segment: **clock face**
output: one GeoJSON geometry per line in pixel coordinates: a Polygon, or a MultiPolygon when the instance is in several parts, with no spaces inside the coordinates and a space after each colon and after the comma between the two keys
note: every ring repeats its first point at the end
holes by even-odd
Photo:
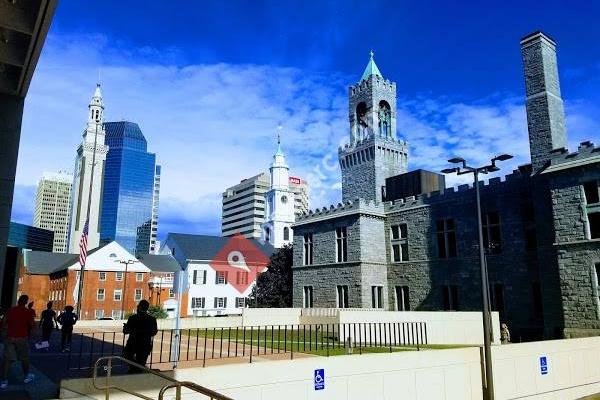
{"type": "Polygon", "coordinates": [[[285,202],[286,204],[288,200],[287,196],[283,195],[282,197],[281,195],[281,202],[285,204],[285,202]]]}

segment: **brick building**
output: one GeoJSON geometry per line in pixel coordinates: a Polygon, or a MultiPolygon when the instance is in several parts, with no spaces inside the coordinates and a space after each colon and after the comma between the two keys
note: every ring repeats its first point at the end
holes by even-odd
{"type": "MultiPolygon", "coordinates": [[[[94,319],[110,317],[114,319],[120,319],[123,313],[134,312],[138,302],[143,299],[150,300],[155,290],[151,284],[154,277],[164,274],[173,274],[173,261],[171,256],[145,255],[139,260],[114,241],[88,253],[84,275],[83,294],[81,319],[94,319]]],[[[79,256],[75,254],[58,253],[24,250],[20,259],[17,297],[24,293],[29,295],[34,304],[38,316],[44,310],[47,301],[53,301],[56,310],[62,310],[67,305],[76,305],[80,271],[79,256]]],[[[153,303],[164,307],[168,297],[163,297],[161,301],[153,303]]]]}
{"type": "MultiPolygon", "coordinates": [[[[481,310],[481,296],[475,191],[468,185],[422,193],[402,199],[381,199],[381,194],[392,193],[385,185],[385,180],[404,167],[406,153],[396,139],[393,122],[391,134],[381,129],[388,114],[387,104],[392,106],[391,115],[395,117],[395,84],[384,80],[372,59],[359,83],[350,88],[350,143],[339,151],[342,174],[342,203],[310,212],[297,218],[294,226],[294,306],[299,307],[358,307],[394,310],[481,310]],[[363,136],[357,136],[356,119],[367,115],[363,136]],[[363,105],[356,104],[357,86],[363,94],[363,105]]],[[[574,153],[568,151],[554,40],[537,31],[523,38],[521,44],[526,90],[526,105],[531,161],[503,179],[494,177],[482,186],[482,219],[492,307],[511,328],[514,340],[536,338],[592,335],[600,333],[600,150],[590,142],[583,142],[574,153]]]]}

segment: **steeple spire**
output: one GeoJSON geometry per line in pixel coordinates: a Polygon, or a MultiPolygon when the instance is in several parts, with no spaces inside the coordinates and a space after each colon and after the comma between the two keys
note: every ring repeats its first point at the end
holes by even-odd
{"type": "Polygon", "coordinates": [[[277,151],[275,155],[276,156],[280,155],[281,156],[285,155],[284,154],[281,147],[281,136],[282,126],[280,125],[278,126],[277,141],[277,151]]]}
{"type": "Polygon", "coordinates": [[[361,80],[366,80],[369,76],[373,75],[378,76],[383,78],[383,77],[378,68],[374,60],[374,53],[372,49],[369,54],[370,54],[370,59],[362,75],[361,80]]]}

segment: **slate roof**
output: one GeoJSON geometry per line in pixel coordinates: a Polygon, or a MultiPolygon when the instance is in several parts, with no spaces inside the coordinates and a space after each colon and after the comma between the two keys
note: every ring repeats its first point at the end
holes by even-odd
{"type": "MultiPolygon", "coordinates": [[[[167,242],[171,240],[175,242],[179,248],[184,254],[186,259],[201,260],[210,261],[218,253],[231,238],[227,237],[203,235],[172,233],[168,233],[167,242]]],[[[274,250],[273,246],[267,243],[263,244],[254,239],[249,239],[265,256],[270,257],[274,250]]]]}
{"type": "MultiPolygon", "coordinates": [[[[40,251],[31,251],[27,250],[25,258],[25,269],[29,274],[46,275],[65,269],[66,269],[79,261],[79,254],[61,253],[56,253],[40,251]]],[[[139,260],[149,269],[156,272],[174,272],[181,269],[175,259],[169,255],[162,256],[146,254],[139,260]]],[[[105,246],[101,246],[88,251],[88,258],[97,251],[105,246]]]]}
{"type": "Polygon", "coordinates": [[[175,258],[170,255],[143,254],[138,256],[138,260],[153,272],[176,272],[182,270],[175,258]]]}
{"type": "Polygon", "coordinates": [[[62,253],[56,253],[40,251],[26,251],[25,260],[25,268],[28,273],[33,274],[40,274],[47,275],[60,270],[65,269],[77,261],[80,256],[76,254],[62,253]]]}

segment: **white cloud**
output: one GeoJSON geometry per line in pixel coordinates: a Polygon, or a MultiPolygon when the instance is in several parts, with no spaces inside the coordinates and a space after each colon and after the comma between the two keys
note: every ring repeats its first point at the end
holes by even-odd
{"type": "MultiPolygon", "coordinates": [[[[220,195],[226,187],[268,168],[275,146],[276,126],[283,124],[283,145],[293,174],[308,179],[311,185],[311,206],[315,208],[340,201],[340,175],[337,163],[337,148],[348,136],[346,87],[350,81],[349,77],[311,74],[295,69],[256,65],[234,65],[226,64],[177,66],[177,49],[120,49],[101,36],[49,37],[27,98],[20,151],[13,219],[30,222],[33,205],[33,188],[44,170],[72,169],[99,67],[101,71],[107,120],[127,119],[138,123],[147,139],[150,151],[156,152],[163,169],[159,228],[162,235],[172,231],[218,234],[220,230],[220,195]]],[[[408,140],[410,148],[409,167],[438,171],[447,166],[446,160],[452,156],[462,156],[474,164],[482,164],[498,153],[512,153],[516,159],[502,164],[500,175],[510,173],[515,166],[530,162],[524,107],[520,98],[498,95],[476,101],[455,101],[446,97],[419,96],[413,99],[398,99],[398,134],[408,140]]],[[[589,133],[599,125],[583,115],[590,109],[585,102],[574,102],[569,108],[568,123],[589,133]]],[[[448,182],[452,185],[469,180],[449,177],[448,182]]]]}

